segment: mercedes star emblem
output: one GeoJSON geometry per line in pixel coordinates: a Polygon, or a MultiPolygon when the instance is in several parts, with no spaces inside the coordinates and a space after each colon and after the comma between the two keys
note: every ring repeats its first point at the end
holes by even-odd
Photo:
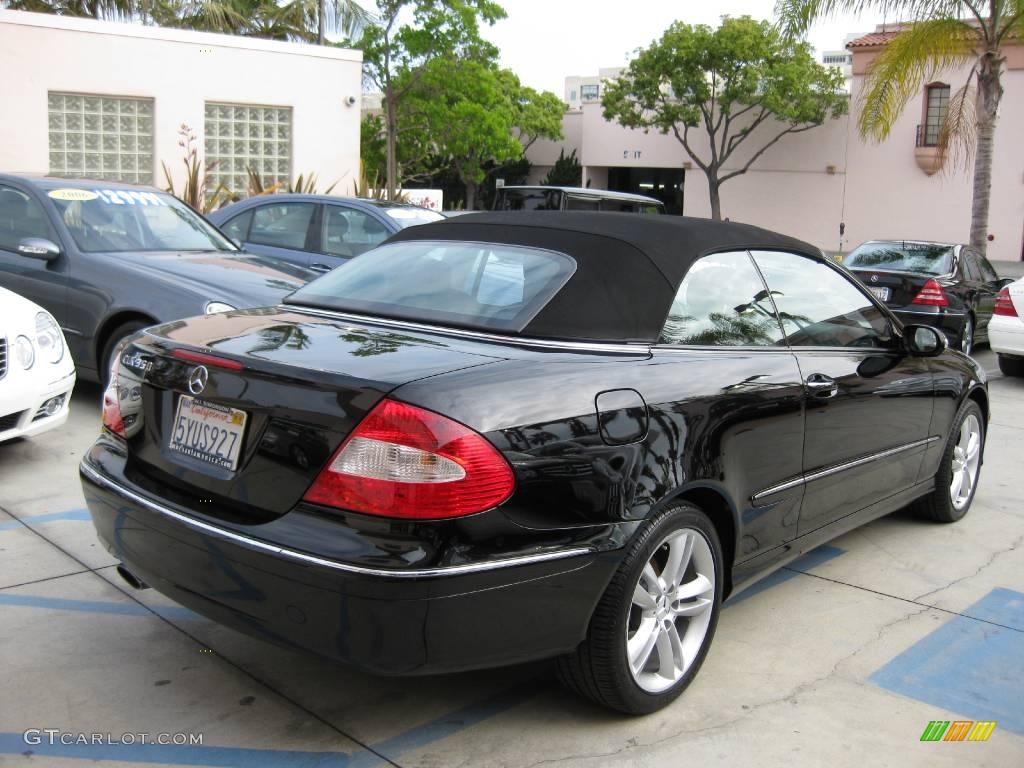
{"type": "Polygon", "coordinates": [[[190,392],[194,395],[198,395],[202,393],[208,381],[208,370],[204,365],[198,365],[189,376],[188,385],[190,392]]]}

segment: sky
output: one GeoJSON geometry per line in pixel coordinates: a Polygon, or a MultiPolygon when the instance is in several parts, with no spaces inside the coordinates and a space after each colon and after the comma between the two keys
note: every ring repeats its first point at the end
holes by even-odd
{"type": "MultiPolygon", "coordinates": [[[[773,19],[774,0],[629,0],[612,3],[607,0],[497,0],[507,11],[507,18],[484,30],[484,35],[501,49],[501,65],[514,71],[525,85],[541,90],[549,90],[562,97],[565,77],[571,75],[596,75],[599,68],[626,65],[636,48],[649,46],[675,20],[716,26],[723,15],[737,16],[748,15],[760,19],[773,19]]],[[[815,26],[807,38],[817,50],[841,49],[846,34],[872,31],[883,18],[867,14],[861,17],[849,16],[837,17],[815,26]]]]}

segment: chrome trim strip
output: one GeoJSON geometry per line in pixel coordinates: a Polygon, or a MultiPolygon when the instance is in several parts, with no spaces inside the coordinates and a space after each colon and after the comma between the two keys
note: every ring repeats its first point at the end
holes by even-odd
{"type": "Polygon", "coordinates": [[[751,501],[755,502],[767,496],[857,467],[877,460],[932,443],[941,439],[941,436],[932,436],[927,438],[872,454],[856,459],[802,475],[758,492],[751,497],[751,501]]]}
{"type": "Polygon", "coordinates": [[[966,313],[947,310],[934,312],[921,311],[890,307],[889,310],[898,315],[912,315],[917,316],[939,318],[951,317],[956,318],[963,317],[966,313]]]}
{"type": "Polygon", "coordinates": [[[494,334],[469,330],[366,315],[287,304],[279,304],[278,309],[304,314],[403,328],[431,333],[461,337],[516,346],[536,347],[577,351],[624,352],[636,354],[650,354],[651,344],[646,342],[628,343],[598,342],[576,342],[552,340],[528,337],[494,334]]]}
{"type": "Polygon", "coordinates": [[[401,579],[412,579],[461,575],[569,558],[594,553],[593,548],[583,547],[483,562],[426,569],[378,569],[344,563],[285,548],[227,530],[182,514],[141,495],[102,475],[83,461],[79,466],[80,472],[91,480],[124,498],[133,501],[158,514],[165,516],[190,527],[231,541],[252,548],[307,564],[365,576],[401,579]]]}

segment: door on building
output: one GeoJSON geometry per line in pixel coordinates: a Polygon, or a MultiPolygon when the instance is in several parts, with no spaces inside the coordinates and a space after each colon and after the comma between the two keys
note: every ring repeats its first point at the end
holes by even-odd
{"type": "Polygon", "coordinates": [[[608,171],[608,190],[645,195],[661,200],[665,205],[667,214],[682,215],[685,175],[685,169],[678,168],[610,167],[608,171]]]}

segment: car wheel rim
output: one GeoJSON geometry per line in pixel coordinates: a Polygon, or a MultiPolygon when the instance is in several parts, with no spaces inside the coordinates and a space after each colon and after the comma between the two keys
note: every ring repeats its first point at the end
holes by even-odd
{"type": "Polygon", "coordinates": [[[965,354],[970,354],[973,346],[973,327],[971,321],[967,320],[965,324],[961,338],[961,351],[965,354]]]}
{"type": "Polygon", "coordinates": [[[654,550],[635,583],[626,628],[626,649],[628,666],[636,684],[647,693],[660,693],[674,686],[693,665],[704,643],[713,613],[716,592],[714,559],[709,543],[703,534],[696,529],[686,528],[669,533],[654,550]]]}
{"type": "Polygon", "coordinates": [[[981,429],[979,419],[971,413],[962,423],[952,458],[952,476],[950,486],[950,496],[953,506],[958,510],[963,509],[969,501],[975,486],[980,464],[981,438],[981,429]]]}

